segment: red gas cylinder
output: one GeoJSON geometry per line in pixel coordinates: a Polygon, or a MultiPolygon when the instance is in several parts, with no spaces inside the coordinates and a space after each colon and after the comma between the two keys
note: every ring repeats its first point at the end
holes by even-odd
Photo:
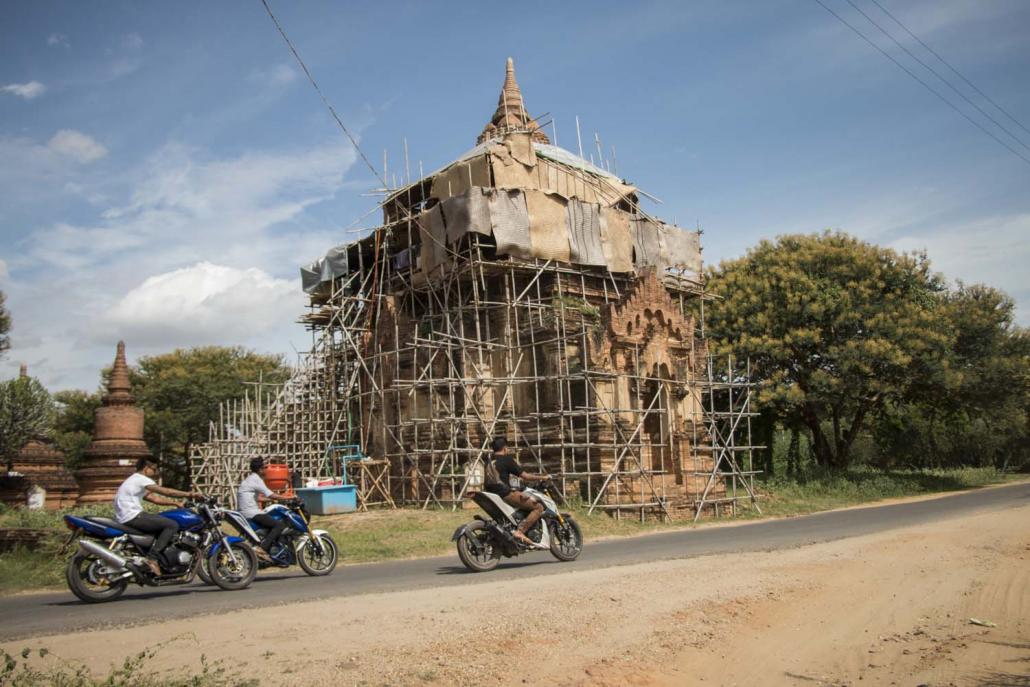
{"type": "Polygon", "coordinates": [[[266,468],[264,481],[269,488],[275,492],[287,495],[290,493],[289,467],[284,464],[269,464],[266,468]]]}

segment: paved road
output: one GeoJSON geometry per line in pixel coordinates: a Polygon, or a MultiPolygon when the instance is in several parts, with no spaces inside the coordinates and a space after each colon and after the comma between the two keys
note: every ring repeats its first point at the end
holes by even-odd
{"type": "Polygon", "coordinates": [[[504,562],[490,574],[468,574],[454,555],[424,559],[339,567],[331,577],[311,579],[295,568],[283,573],[261,575],[248,590],[227,592],[197,584],[156,589],[135,587],[115,602],[96,605],[81,604],[69,592],[30,594],[0,599],[0,640],[108,626],[124,625],[339,596],[476,583],[668,559],[736,552],[774,550],[856,536],[967,515],[979,511],[1030,505],[1030,482],[919,501],[831,512],[733,526],[674,531],[639,537],[615,539],[589,544],[575,563],[558,563],[547,553],[533,554],[504,562]]]}

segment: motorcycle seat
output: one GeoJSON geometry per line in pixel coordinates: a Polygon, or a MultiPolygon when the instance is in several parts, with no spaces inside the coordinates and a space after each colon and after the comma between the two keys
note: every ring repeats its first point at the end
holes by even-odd
{"type": "Polygon", "coordinates": [[[103,526],[119,530],[131,535],[147,535],[145,533],[125,524],[117,522],[115,519],[99,516],[88,516],[84,519],[103,526]]]}
{"type": "Polygon", "coordinates": [[[130,534],[130,540],[138,547],[144,551],[148,551],[154,542],[155,538],[153,535],[139,534],[140,535],[130,534]]]}

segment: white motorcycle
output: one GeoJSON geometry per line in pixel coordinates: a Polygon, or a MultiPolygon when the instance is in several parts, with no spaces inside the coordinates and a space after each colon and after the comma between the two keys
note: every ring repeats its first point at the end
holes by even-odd
{"type": "MultiPolygon", "coordinates": [[[[520,542],[514,537],[514,533],[527,512],[515,509],[503,501],[501,497],[491,492],[481,491],[473,495],[473,499],[485,512],[490,519],[477,515],[474,520],[459,527],[453,535],[459,557],[464,565],[473,572],[484,572],[492,570],[498,565],[501,557],[513,557],[536,549],[520,542]]],[[[549,549],[553,556],[561,561],[574,561],[582,551],[583,541],[581,529],[571,515],[559,512],[554,500],[546,493],[551,483],[543,482],[541,490],[526,488],[523,493],[539,501],[545,508],[544,514],[525,534],[542,549],[549,549]]]]}

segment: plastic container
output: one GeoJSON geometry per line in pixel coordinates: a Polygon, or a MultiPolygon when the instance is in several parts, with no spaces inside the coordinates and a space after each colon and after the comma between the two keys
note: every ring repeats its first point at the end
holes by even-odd
{"type": "Polygon", "coordinates": [[[328,515],[349,512],[357,509],[356,487],[352,485],[336,485],[296,489],[297,496],[302,499],[309,513],[316,515],[328,515]]]}
{"type": "Polygon", "coordinates": [[[283,464],[268,464],[266,468],[264,480],[266,484],[272,491],[285,496],[293,496],[293,491],[291,485],[289,466],[283,464]]]}

